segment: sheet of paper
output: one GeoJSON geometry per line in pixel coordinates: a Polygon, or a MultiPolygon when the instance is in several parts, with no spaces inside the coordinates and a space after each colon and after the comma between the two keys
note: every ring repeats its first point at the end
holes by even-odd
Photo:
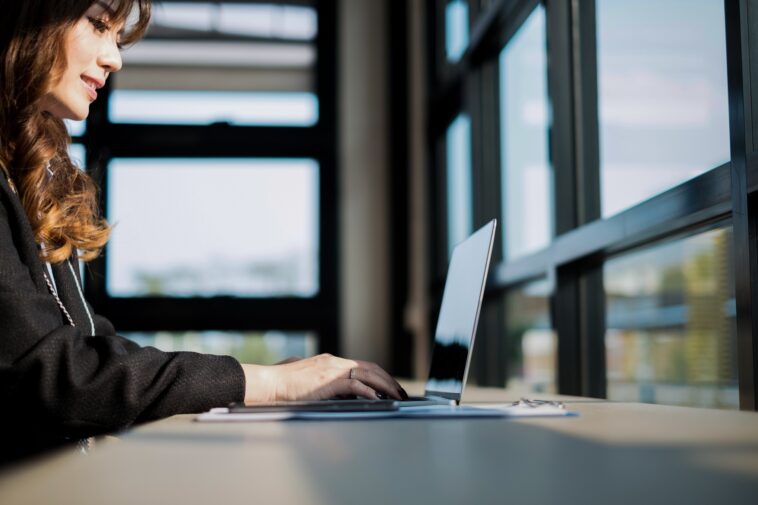
{"type": "Polygon", "coordinates": [[[482,404],[477,406],[467,405],[457,406],[439,405],[403,407],[396,411],[340,412],[308,412],[300,411],[296,412],[256,413],[231,413],[225,408],[213,409],[208,412],[198,415],[194,420],[202,422],[245,422],[268,421],[303,420],[322,421],[402,418],[408,419],[419,418],[431,419],[438,418],[496,418],[562,416],[571,416],[577,414],[566,410],[550,406],[529,407],[500,404],[482,404]]]}

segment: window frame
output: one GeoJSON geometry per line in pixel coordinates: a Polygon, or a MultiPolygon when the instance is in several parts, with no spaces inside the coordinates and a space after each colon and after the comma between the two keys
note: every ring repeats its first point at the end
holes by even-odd
{"type": "MultiPolygon", "coordinates": [[[[498,144],[491,138],[497,127],[485,111],[498,110],[497,96],[492,96],[493,76],[486,76],[486,69],[539,3],[545,8],[548,58],[548,90],[553,120],[549,134],[549,149],[554,178],[554,238],[546,248],[511,261],[503,261],[502,250],[495,253],[484,300],[490,300],[533,279],[548,277],[555,279],[551,308],[552,324],[558,335],[557,381],[560,394],[606,397],[605,330],[605,307],[602,271],[605,260],[614,255],[731,219],[734,227],[733,248],[735,271],[747,272],[734,280],[737,312],[740,409],[758,409],[758,304],[758,223],[758,154],[753,126],[758,82],[750,82],[750,74],[758,71],[758,47],[749,28],[758,26],[758,0],[724,0],[727,41],[727,68],[729,85],[731,160],[615,215],[601,219],[595,0],[494,0],[475,17],[470,34],[469,46],[460,60],[444,72],[435,66],[440,63],[434,48],[441,47],[445,0],[427,0],[429,59],[429,143],[433,148],[446,124],[465,104],[471,109],[472,131],[480,131],[482,140],[474,148],[474,227],[499,214],[500,186],[491,182],[499,166],[487,160],[497,154],[498,144]]],[[[439,180],[444,177],[444,160],[439,149],[430,149],[429,174],[431,200],[432,251],[429,292],[432,300],[440,299],[445,270],[440,265],[446,242],[444,205],[440,205],[439,180]]],[[[480,330],[477,346],[503,339],[502,328],[486,325],[480,330]]],[[[484,369],[479,381],[488,385],[500,385],[486,379],[499,374],[484,369]]],[[[433,303],[429,317],[433,323],[438,305],[433,303]]]]}
{"type": "MultiPolygon", "coordinates": [[[[86,268],[85,294],[97,312],[109,318],[119,331],[132,332],[208,330],[231,331],[308,331],[317,334],[319,352],[339,353],[338,203],[337,186],[338,165],[337,146],[337,8],[334,1],[314,0],[312,4],[318,14],[318,33],[314,42],[318,56],[315,68],[315,93],[319,101],[319,122],[309,127],[234,126],[226,124],[197,125],[125,124],[110,123],[108,116],[108,100],[111,90],[110,83],[101,91],[101,98],[92,105],[83,140],[87,148],[87,169],[99,185],[101,210],[106,216],[108,207],[106,187],[109,161],[116,158],[163,158],[186,157],[209,158],[311,158],[319,164],[319,292],[311,298],[289,297],[247,298],[226,296],[212,297],[111,297],[106,289],[107,250],[86,268]]],[[[286,0],[287,4],[311,4],[295,0],[286,0]]],[[[233,3],[256,3],[240,0],[224,0],[233,3]]]]}

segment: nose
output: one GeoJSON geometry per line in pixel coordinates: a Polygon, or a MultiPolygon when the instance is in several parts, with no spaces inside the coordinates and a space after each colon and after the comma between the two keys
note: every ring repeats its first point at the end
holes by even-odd
{"type": "Polygon", "coordinates": [[[116,72],[120,70],[122,66],[122,61],[121,54],[116,41],[112,39],[109,39],[104,42],[98,57],[98,65],[110,73],[116,72]]]}

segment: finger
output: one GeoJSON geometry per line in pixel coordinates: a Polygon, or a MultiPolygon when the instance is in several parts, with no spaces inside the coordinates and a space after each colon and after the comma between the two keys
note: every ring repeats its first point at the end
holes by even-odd
{"type": "Polygon", "coordinates": [[[388,372],[386,372],[383,368],[377,364],[372,362],[361,361],[357,361],[359,367],[367,369],[372,371],[382,376],[389,382],[396,384],[399,389],[400,385],[388,372]]]}
{"type": "Polygon", "coordinates": [[[401,396],[407,396],[407,394],[400,384],[387,372],[383,368],[376,364],[371,362],[358,361],[360,368],[364,368],[378,375],[388,384],[392,384],[394,388],[398,391],[401,396]]]}
{"type": "Polygon", "coordinates": [[[373,388],[361,381],[357,379],[349,380],[351,391],[352,393],[360,397],[363,397],[367,399],[374,399],[378,398],[377,392],[373,388]]]}
{"type": "Polygon", "coordinates": [[[334,388],[334,392],[338,395],[353,395],[364,398],[374,400],[378,398],[376,391],[369,386],[357,379],[340,379],[333,384],[334,388]]]}
{"type": "Polygon", "coordinates": [[[402,398],[399,387],[394,384],[394,381],[388,381],[386,378],[372,370],[361,368],[354,368],[352,378],[357,380],[371,387],[375,390],[384,393],[394,399],[401,400],[402,398]]]}

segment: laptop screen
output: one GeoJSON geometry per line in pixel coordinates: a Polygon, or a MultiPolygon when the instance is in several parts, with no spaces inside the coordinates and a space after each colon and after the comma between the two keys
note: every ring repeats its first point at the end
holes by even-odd
{"type": "Polygon", "coordinates": [[[450,262],[437,324],[429,378],[426,385],[427,394],[433,394],[459,400],[464,387],[475,336],[479,313],[487,275],[496,225],[496,221],[492,220],[473,234],[467,239],[455,247],[450,262]]]}

